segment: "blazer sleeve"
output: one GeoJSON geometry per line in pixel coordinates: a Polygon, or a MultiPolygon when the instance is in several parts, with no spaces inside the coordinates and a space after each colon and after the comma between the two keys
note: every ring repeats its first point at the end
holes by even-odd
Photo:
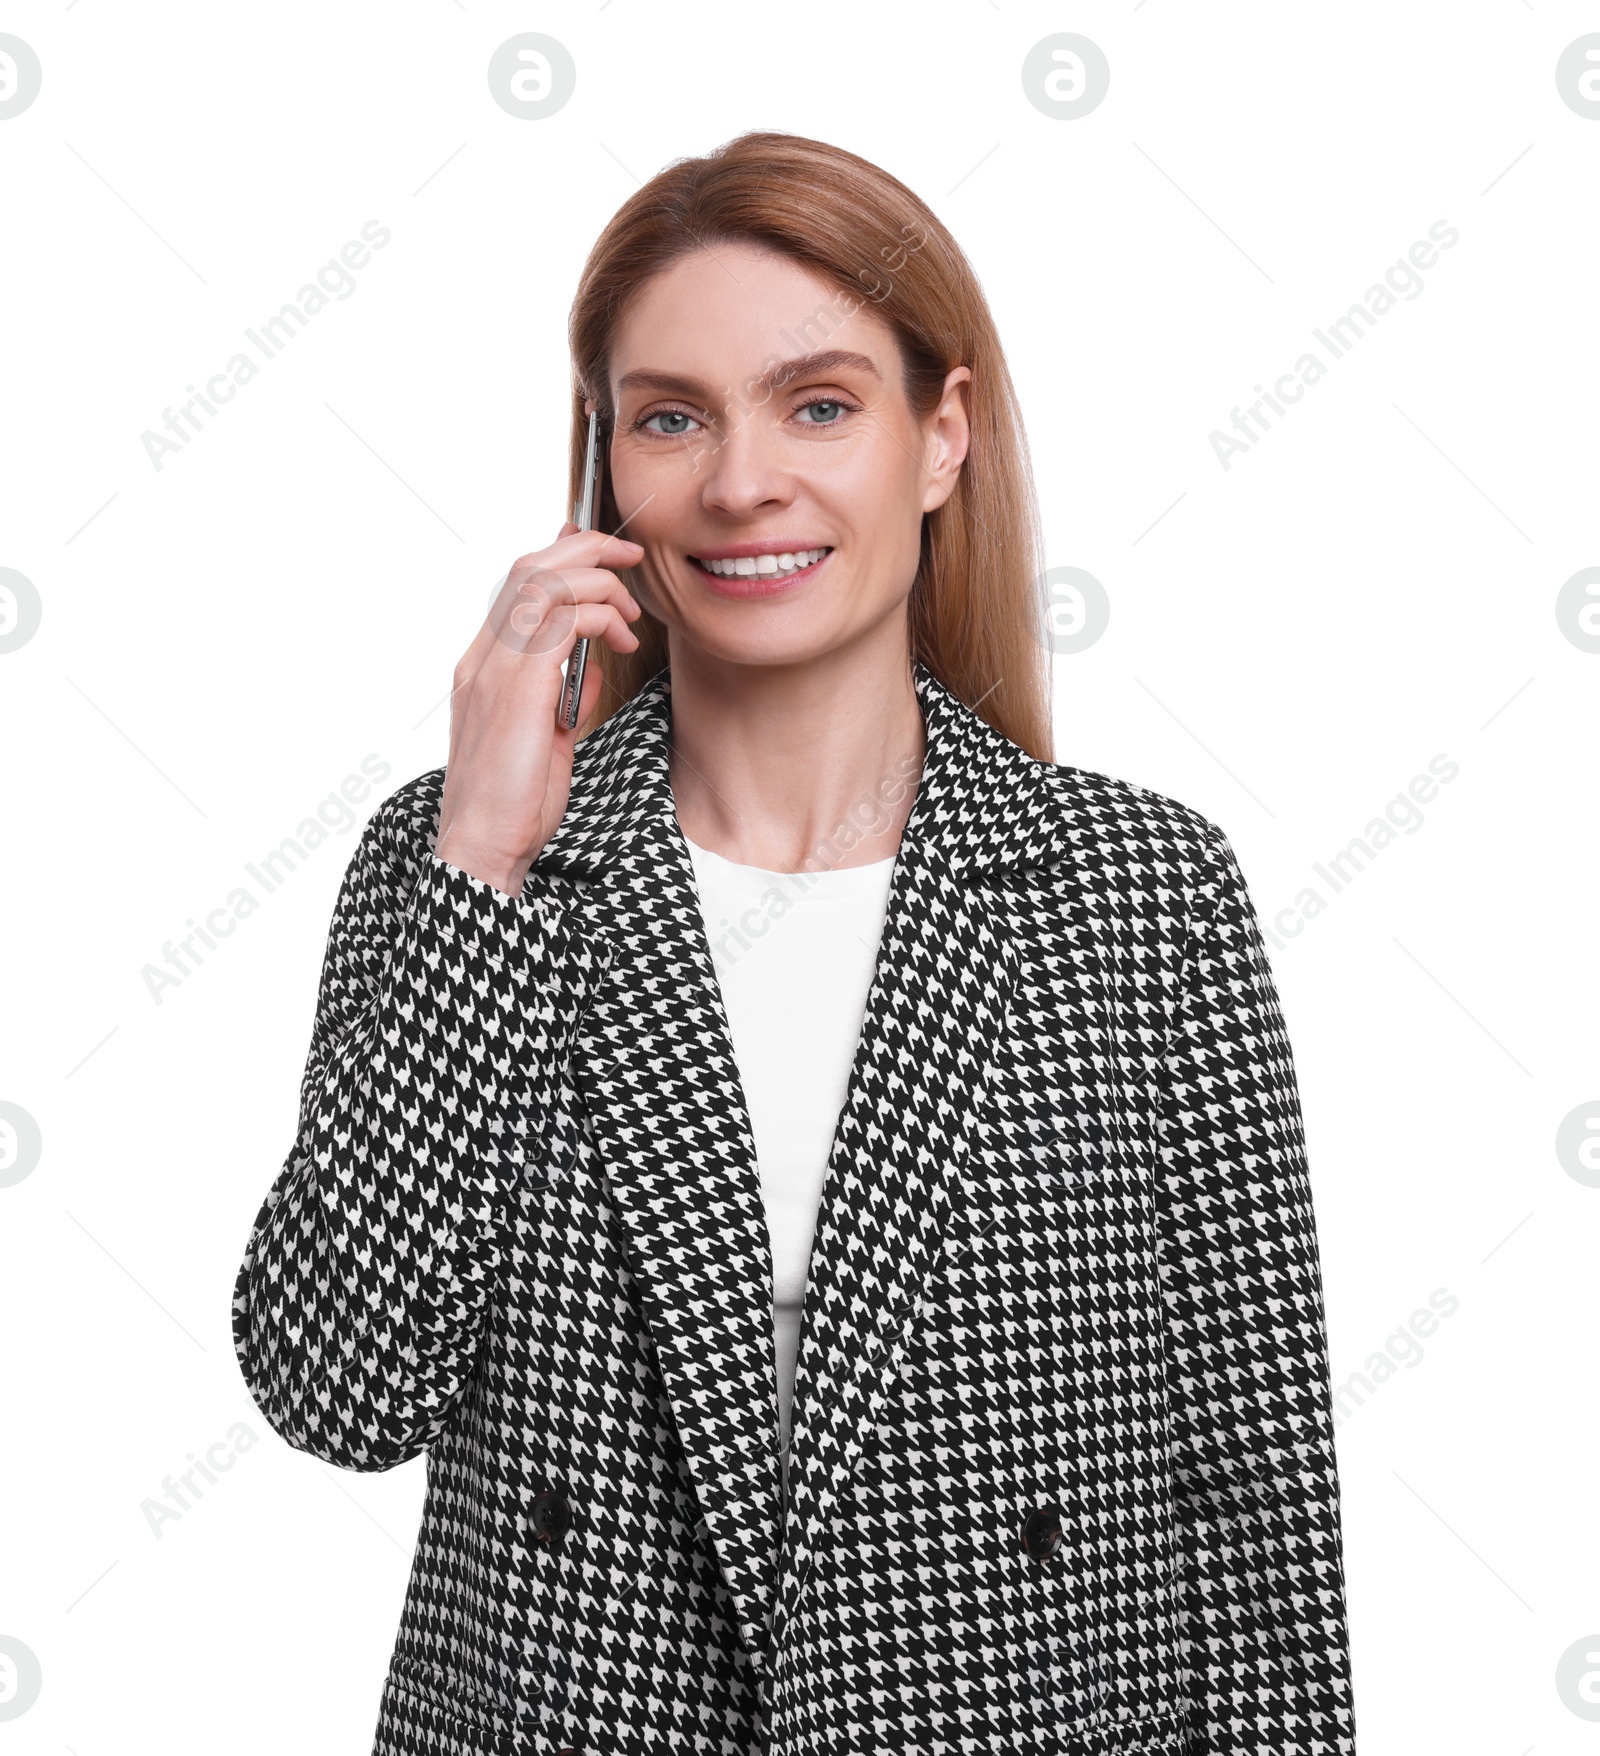
{"type": "Polygon", "coordinates": [[[548,959],[562,930],[560,911],[547,898],[513,896],[437,858],[402,792],[384,802],[368,822],[344,875],[325,951],[294,1144],[258,1212],[237,1274],[232,1309],[233,1343],[246,1383],[267,1420],[292,1445],[346,1469],[382,1471],[423,1451],[445,1425],[469,1375],[530,1127],[538,1072],[557,1050],[548,959]]]}
{"type": "Polygon", "coordinates": [[[1281,1010],[1255,913],[1231,845],[1211,824],[1190,911],[1183,979],[1164,1056],[1157,1203],[1169,1383],[1174,1409],[1185,1682],[1196,1714],[1194,1756],[1347,1756],[1354,1748],[1339,1504],[1320,1269],[1296,1076],[1281,1010]]]}

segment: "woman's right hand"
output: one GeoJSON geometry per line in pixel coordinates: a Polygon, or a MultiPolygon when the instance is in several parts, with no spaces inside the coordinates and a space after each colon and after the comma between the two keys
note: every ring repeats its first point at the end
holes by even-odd
{"type": "MultiPolygon", "coordinates": [[[[569,519],[553,544],[517,559],[474,641],[454,670],[448,763],[434,853],[441,859],[513,895],[520,894],[526,873],[566,813],[577,732],[557,724],[557,706],[563,685],[561,669],[578,638],[598,639],[622,654],[640,644],[628,625],[641,613],[639,604],[611,569],[635,567],[644,554],[641,545],[607,532],[582,530],[569,519]]],[[[590,713],[604,684],[599,665],[587,665],[579,706],[579,725],[590,713]]]]}

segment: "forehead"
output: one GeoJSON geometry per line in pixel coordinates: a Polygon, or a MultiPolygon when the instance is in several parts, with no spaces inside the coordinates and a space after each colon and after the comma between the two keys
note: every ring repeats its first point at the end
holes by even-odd
{"type": "MultiPolygon", "coordinates": [[[[709,390],[720,392],[760,376],[776,362],[810,354],[836,351],[862,354],[875,365],[886,386],[897,376],[895,338],[865,295],[840,287],[786,256],[741,244],[695,251],[649,279],[632,301],[612,340],[611,375],[614,390],[631,371],[660,371],[698,380],[709,390]]],[[[643,387],[621,392],[625,396],[652,393],[643,387]]]]}

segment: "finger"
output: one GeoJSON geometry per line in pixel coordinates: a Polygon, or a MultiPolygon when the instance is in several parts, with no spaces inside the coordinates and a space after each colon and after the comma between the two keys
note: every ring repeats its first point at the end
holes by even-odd
{"type": "Polygon", "coordinates": [[[535,573],[573,574],[586,570],[630,568],[643,556],[642,546],[609,533],[580,530],[569,521],[566,535],[545,549],[521,556],[513,563],[488,614],[487,625],[469,650],[476,663],[491,640],[497,638],[516,591],[535,573]]]}
{"type": "Polygon", "coordinates": [[[575,605],[599,603],[612,605],[626,621],[637,620],[642,611],[635,598],[614,574],[600,569],[541,569],[513,589],[508,584],[486,622],[487,644],[501,644],[531,650],[545,650],[562,639],[568,613],[575,605]]]}
{"type": "Polygon", "coordinates": [[[541,660],[536,687],[559,687],[559,667],[566,662],[578,638],[600,639],[620,653],[636,651],[640,642],[615,604],[595,599],[559,604],[526,633],[514,624],[504,640],[495,642],[477,674],[486,680],[491,697],[501,685],[509,667],[520,676],[523,666],[541,660]]]}
{"type": "Polygon", "coordinates": [[[621,535],[596,529],[582,530],[567,520],[556,540],[547,547],[520,557],[513,564],[511,572],[527,571],[539,566],[580,565],[629,568],[638,564],[644,554],[643,545],[621,535]]]}
{"type": "Polygon", "coordinates": [[[540,624],[562,604],[601,600],[612,601],[629,620],[637,620],[642,608],[614,573],[603,569],[538,567],[518,575],[515,568],[507,576],[461,663],[469,675],[476,675],[495,645],[543,649],[550,644],[550,636],[540,633],[540,624]]]}

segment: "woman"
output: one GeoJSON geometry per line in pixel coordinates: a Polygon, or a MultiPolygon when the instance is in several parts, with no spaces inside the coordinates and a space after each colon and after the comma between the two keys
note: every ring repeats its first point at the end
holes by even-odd
{"type": "Polygon", "coordinates": [[[1254,912],[1224,832],[1174,799],[1051,760],[1036,530],[1017,406],[983,294],[951,237],[904,186],[842,150],[759,133],[665,170],[623,207],[592,251],[574,309],[573,485],[591,408],[606,435],[601,519],[519,559],[457,672],[448,764],[403,786],[373,815],[345,878],[329,939],[295,1145],[260,1212],[235,1289],[235,1343],[252,1394],[289,1443],[348,1469],[380,1470],[427,1451],[428,1501],[374,1746],[379,1753],[957,1751],[1338,1753],[1352,1750],[1339,1523],[1317,1254],[1293,1064],[1254,912]],[[578,637],[594,640],[577,742],[555,722],[562,666],[578,637]]]}

